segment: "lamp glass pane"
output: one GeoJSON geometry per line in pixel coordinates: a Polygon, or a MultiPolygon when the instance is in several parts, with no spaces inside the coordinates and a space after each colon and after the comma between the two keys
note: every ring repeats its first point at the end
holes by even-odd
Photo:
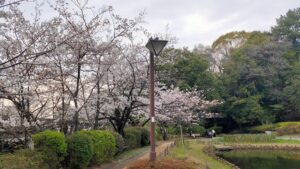
{"type": "Polygon", "coordinates": [[[156,41],[158,40],[153,40],[152,43],[153,47],[155,51],[155,54],[156,56],[160,54],[162,50],[165,46],[167,43],[167,41],[162,40],[156,41]]]}
{"type": "Polygon", "coordinates": [[[147,48],[156,55],[156,56],[160,54],[163,48],[164,48],[168,41],[162,40],[154,40],[150,39],[146,45],[147,48]]]}

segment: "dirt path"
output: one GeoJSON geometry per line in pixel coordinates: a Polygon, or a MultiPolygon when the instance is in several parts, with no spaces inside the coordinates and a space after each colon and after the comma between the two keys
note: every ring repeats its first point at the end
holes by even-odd
{"type": "MultiPolygon", "coordinates": [[[[140,153],[133,157],[130,157],[126,159],[122,159],[121,161],[114,161],[110,163],[102,164],[101,166],[97,167],[91,167],[88,169],[126,169],[126,167],[135,161],[143,159],[149,159],[149,149],[146,150],[140,153]]],[[[174,142],[170,141],[167,141],[169,142],[164,142],[162,143],[158,146],[156,148],[157,155],[158,157],[164,154],[165,150],[174,142]]]]}
{"type": "Polygon", "coordinates": [[[114,161],[110,163],[106,163],[101,165],[102,166],[94,167],[89,168],[91,169],[121,169],[125,167],[123,166],[126,166],[133,161],[137,160],[138,159],[146,154],[148,154],[149,150],[147,150],[145,151],[140,153],[135,156],[124,159],[118,161],[114,161]]]}
{"type": "MultiPolygon", "coordinates": [[[[168,150],[174,142],[175,141],[167,141],[169,142],[165,142],[160,145],[156,147],[156,153],[157,157],[164,156],[166,152],[166,150],[168,150]]],[[[126,169],[127,167],[125,166],[128,166],[134,162],[138,160],[148,160],[149,158],[149,152],[148,154],[149,150],[147,153],[142,156],[141,155],[138,159],[137,157],[136,159],[131,161],[125,165],[124,166],[122,169],[126,169]]]]}

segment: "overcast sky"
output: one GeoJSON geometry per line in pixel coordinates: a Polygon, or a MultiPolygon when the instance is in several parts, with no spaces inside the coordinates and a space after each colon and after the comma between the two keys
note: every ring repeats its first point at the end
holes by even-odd
{"type": "Polygon", "coordinates": [[[136,16],[139,11],[146,11],[145,21],[147,22],[144,26],[152,33],[161,32],[165,32],[167,24],[170,32],[178,38],[178,46],[187,46],[192,47],[197,44],[211,45],[214,40],[221,35],[227,32],[241,30],[252,31],[254,30],[269,31],[271,26],[275,25],[277,19],[280,15],[284,15],[289,9],[300,7],[300,0],[102,0],[93,0],[98,4],[102,3],[112,5],[117,13],[125,16],[132,17],[136,16]]]}
{"type": "Polygon", "coordinates": [[[239,31],[243,30],[250,31],[256,30],[265,31],[269,31],[271,26],[276,25],[276,20],[280,15],[284,15],[289,9],[300,7],[300,0],[90,0],[92,6],[101,7],[104,5],[112,5],[116,13],[124,17],[133,18],[143,11],[146,11],[145,19],[146,23],[143,25],[151,33],[166,32],[166,28],[168,25],[169,30],[168,32],[177,37],[178,41],[176,46],[181,47],[186,46],[191,48],[198,44],[211,45],[213,41],[221,35],[231,31],[239,31]]]}

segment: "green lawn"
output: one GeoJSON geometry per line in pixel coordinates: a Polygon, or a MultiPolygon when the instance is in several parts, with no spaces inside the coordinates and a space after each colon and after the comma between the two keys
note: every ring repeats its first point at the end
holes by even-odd
{"type": "Polygon", "coordinates": [[[224,135],[220,137],[213,138],[212,141],[212,142],[217,144],[220,143],[240,144],[261,144],[259,143],[268,144],[300,144],[300,139],[299,135],[284,136],[276,137],[274,134],[272,137],[264,134],[235,134],[231,135],[224,135]]]}
{"type": "Polygon", "coordinates": [[[202,165],[203,166],[207,166],[211,169],[231,169],[231,167],[209,156],[205,153],[203,151],[204,146],[206,146],[203,143],[197,142],[193,140],[194,141],[189,141],[189,142],[188,146],[184,147],[182,146],[176,147],[172,149],[169,156],[170,156],[173,158],[182,159],[186,159],[194,161],[194,162],[202,165]]]}
{"type": "Polygon", "coordinates": [[[272,143],[285,144],[300,144],[300,140],[285,139],[276,139],[272,141],[272,143]]]}

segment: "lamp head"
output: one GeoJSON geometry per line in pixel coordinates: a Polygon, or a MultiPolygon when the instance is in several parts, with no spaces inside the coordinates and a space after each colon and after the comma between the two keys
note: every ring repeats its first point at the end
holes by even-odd
{"type": "Polygon", "coordinates": [[[156,37],[155,39],[152,39],[152,36],[147,43],[146,46],[150,51],[151,52],[156,56],[158,56],[166,45],[168,41],[164,40],[160,40],[156,37]]]}

